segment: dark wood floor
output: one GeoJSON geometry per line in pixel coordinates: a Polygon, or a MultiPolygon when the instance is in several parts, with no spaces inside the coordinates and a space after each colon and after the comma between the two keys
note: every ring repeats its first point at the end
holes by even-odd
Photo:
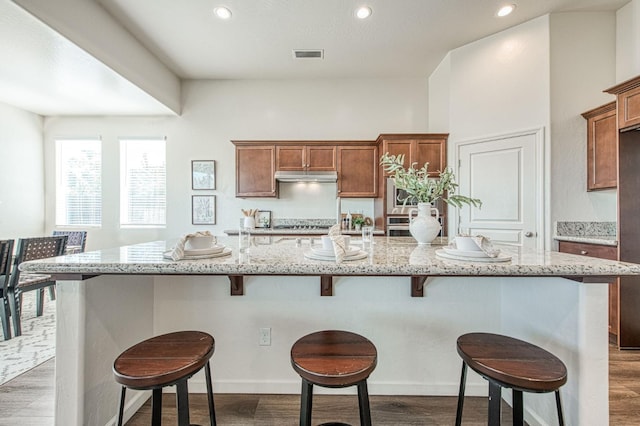
{"type": "MultiPolygon", "coordinates": [[[[51,360],[0,387],[0,426],[53,426],[54,364],[51,360]]],[[[295,395],[246,395],[218,394],[216,398],[217,419],[220,426],[231,425],[296,425],[298,420],[299,398],[295,395]]],[[[450,425],[454,424],[456,397],[371,396],[372,417],[375,425],[450,425]]],[[[610,352],[610,424],[615,426],[640,425],[640,351],[618,351],[612,348],[610,352]]],[[[355,397],[321,395],[314,399],[314,424],[331,421],[341,421],[357,425],[357,401],[355,397]]],[[[482,398],[466,398],[463,425],[486,425],[486,400],[482,398]]],[[[206,400],[203,395],[193,395],[190,402],[192,415],[191,422],[202,425],[208,425],[206,400]]],[[[165,395],[163,424],[174,424],[175,400],[174,395],[165,395]]],[[[145,405],[128,424],[129,426],[148,425],[150,417],[149,406],[145,405]]],[[[510,425],[509,410],[507,406],[504,411],[504,425],[510,425]]]]}

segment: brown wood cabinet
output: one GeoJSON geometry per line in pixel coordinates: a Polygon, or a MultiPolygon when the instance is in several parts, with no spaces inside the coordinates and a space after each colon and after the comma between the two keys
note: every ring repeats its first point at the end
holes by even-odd
{"type": "Polygon", "coordinates": [[[613,94],[617,96],[617,105],[618,127],[619,131],[629,130],[640,126],[640,76],[619,84],[604,91],[613,94]]]}
{"type": "Polygon", "coordinates": [[[276,145],[276,170],[281,171],[336,171],[336,149],[335,145],[321,145],[276,145]]]}
{"type": "MultiPolygon", "coordinates": [[[[599,258],[611,260],[617,260],[618,254],[617,247],[604,245],[573,242],[559,241],[559,251],[561,252],[599,258]]],[[[617,341],[619,326],[619,282],[616,280],[609,284],[609,295],[608,299],[609,313],[609,332],[612,339],[617,341]]]]}
{"type": "MultiPolygon", "coordinates": [[[[640,190],[640,171],[638,167],[640,163],[640,131],[634,131],[640,128],[640,76],[639,76],[604,91],[616,95],[617,99],[618,135],[618,260],[626,262],[640,263],[640,199],[638,195],[640,190]]],[[[640,282],[640,276],[625,276],[619,278],[618,297],[619,322],[618,345],[622,348],[640,348],[640,282]]]]}
{"type": "Polygon", "coordinates": [[[349,198],[374,198],[377,196],[378,182],[378,146],[374,143],[365,145],[353,144],[338,145],[337,150],[338,186],[338,193],[340,197],[349,198]]]}
{"type": "Polygon", "coordinates": [[[275,145],[246,145],[239,142],[233,142],[236,146],[236,197],[277,197],[277,188],[274,176],[275,172],[275,145]]]}
{"type": "Polygon", "coordinates": [[[582,115],[587,121],[587,191],[612,188],[617,187],[617,139],[618,133],[617,126],[616,103],[615,101],[583,113],[582,115]]]}
{"type": "Polygon", "coordinates": [[[377,142],[381,145],[381,153],[387,152],[393,155],[398,155],[402,154],[406,157],[404,164],[406,168],[415,162],[418,169],[428,162],[429,175],[436,177],[446,166],[446,142],[449,134],[381,134],[378,138],[377,142]]]}

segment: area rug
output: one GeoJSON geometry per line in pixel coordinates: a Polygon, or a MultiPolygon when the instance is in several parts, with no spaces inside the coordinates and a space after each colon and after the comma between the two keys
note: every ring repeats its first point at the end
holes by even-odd
{"type": "Polygon", "coordinates": [[[55,316],[56,308],[55,301],[50,301],[48,291],[45,291],[44,315],[36,318],[35,309],[35,291],[23,293],[22,324],[22,335],[5,341],[0,326],[0,385],[52,358],[55,354],[55,316]]]}

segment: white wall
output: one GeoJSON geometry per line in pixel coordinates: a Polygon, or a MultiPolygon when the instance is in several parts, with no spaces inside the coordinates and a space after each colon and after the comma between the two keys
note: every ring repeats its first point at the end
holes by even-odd
{"type": "Polygon", "coordinates": [[[45,210],[44,181],[44,167],[42,133],[43,120],[41,116],[21,110],[0,102],[0,212],[0,239],[40,236],[44,233],[45,210]]]}
{"type": "Polygon", "coordinates": [[[551,100],[551,221],[617,221],[617,191],[613,190],[587,192],[587,131],[586,120],[579,114],[616,99],[602,91],[615,84],[615,45],[616,23],[614,11],[597,13],[561,13],[550,15],[551,100]]]}
{"type": "MultiPolygon", "coordinates": [[[[48,117],[45,121],[45,149],[47,185],[47,228],[52,229],[55,223],[54,200],[54,140],[58,137],[101,135],[103,143],[103,227],[98,230],[89,230],[88,249],[108,247],[157,239],[171,239],[194,229],[208,229],[217,234],[237,227],[242,208],[256,208],[273,211],[273,218],[335,218],[335,186],[324,184],[315,187],[283,186],[280,199],[235,199],[235,163],[234,146],[229,141],[246,139],[373,140],[382,132],[427,132],[427,99],[426,79],[376,79],[371,80],[217,81],[188,81],[183,84],[183,114],[179,117],[48,117]],[[167,136],[168,224],[166,229],[120,230],[118,224],[118,139],[122,136],[167,136]],[[190,202],[192,194],[213,194],[217,196],[217,225],[208,227],[191,226],[190,202]],[[195,159],[216,159],[216,191],[191,191],[190,162],[195,159]]],[[[364,210],[365,214],[372,214],[372,201],[343,200],[343,209],[364,210]]]]}
{"type": "Polygon", "coordinates": [[[429,117],[429,132],[434,133],[448,133],[450,126],[450,99],[451,57],[449,52],[430,76],[428,81],[429,87],[429,107],[428,111],[429,117]]]}
{"type": "MultiPolygon", "coordinates": [[[[616,190],[586,192],[586,122],[579,114],[614,99],[601,91],[614,84],[616,48],[615,43],[616,25],[614,12],[603,13],[566,13],[549,15],[533,20],[452,51],[430,77],[430,107],[449,108],[449,160],[455,159],[455,147],[458,142],[540,127],[545,129],[545,155],[547,166],[545,181],[546,200],[545,231],[548,240],[553,222],[559,220],[616,221],[616,190]],[[437,86],[445,85],[448,89],[444,91],[437,86]]],[[[433,126],[447,126],[447,121],[441,117],[441,111],[430,111],[430,131],[444,130],[433,126]]]]}
{"type": "MultiPolygon", "coordinates": [[[[504,134],[540,128],[549,129],[549,55],[548,16],[544,16],[453,50],[430,78],[430,84],[449,84],[447,93],[430,86],[430,105],[449,108],[449,133],[448,156],[450,165],[454,159],[457,146],[460,142],[504,134]]],[[[446,120],[438,118],[430,122],[430,131],[440,130],[433,127],[438,123],[446,126],[446,120]]],[[[430,117],[439,117],[437,113],[430,111],[430,117]]],[[[545,130],[547,146],[549,137],[545,130]]]]}
{"type": "Polygon", "coordinates": [[[616,83],[622,82],[640,75],[640,0],[633,0],[626,5],[618,10],[616,14],[617,23],[616,32],[616,83]]]}

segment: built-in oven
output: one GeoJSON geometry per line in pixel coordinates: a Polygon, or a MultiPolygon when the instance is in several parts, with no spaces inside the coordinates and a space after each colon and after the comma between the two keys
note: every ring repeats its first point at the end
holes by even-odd
{"type": "Polygon", "coordinates": [[[409,220],[408,215],[391,215],[387,217],[387,221],[386,228],[388,236],[411,236],[409,229],[409,220]]]}

